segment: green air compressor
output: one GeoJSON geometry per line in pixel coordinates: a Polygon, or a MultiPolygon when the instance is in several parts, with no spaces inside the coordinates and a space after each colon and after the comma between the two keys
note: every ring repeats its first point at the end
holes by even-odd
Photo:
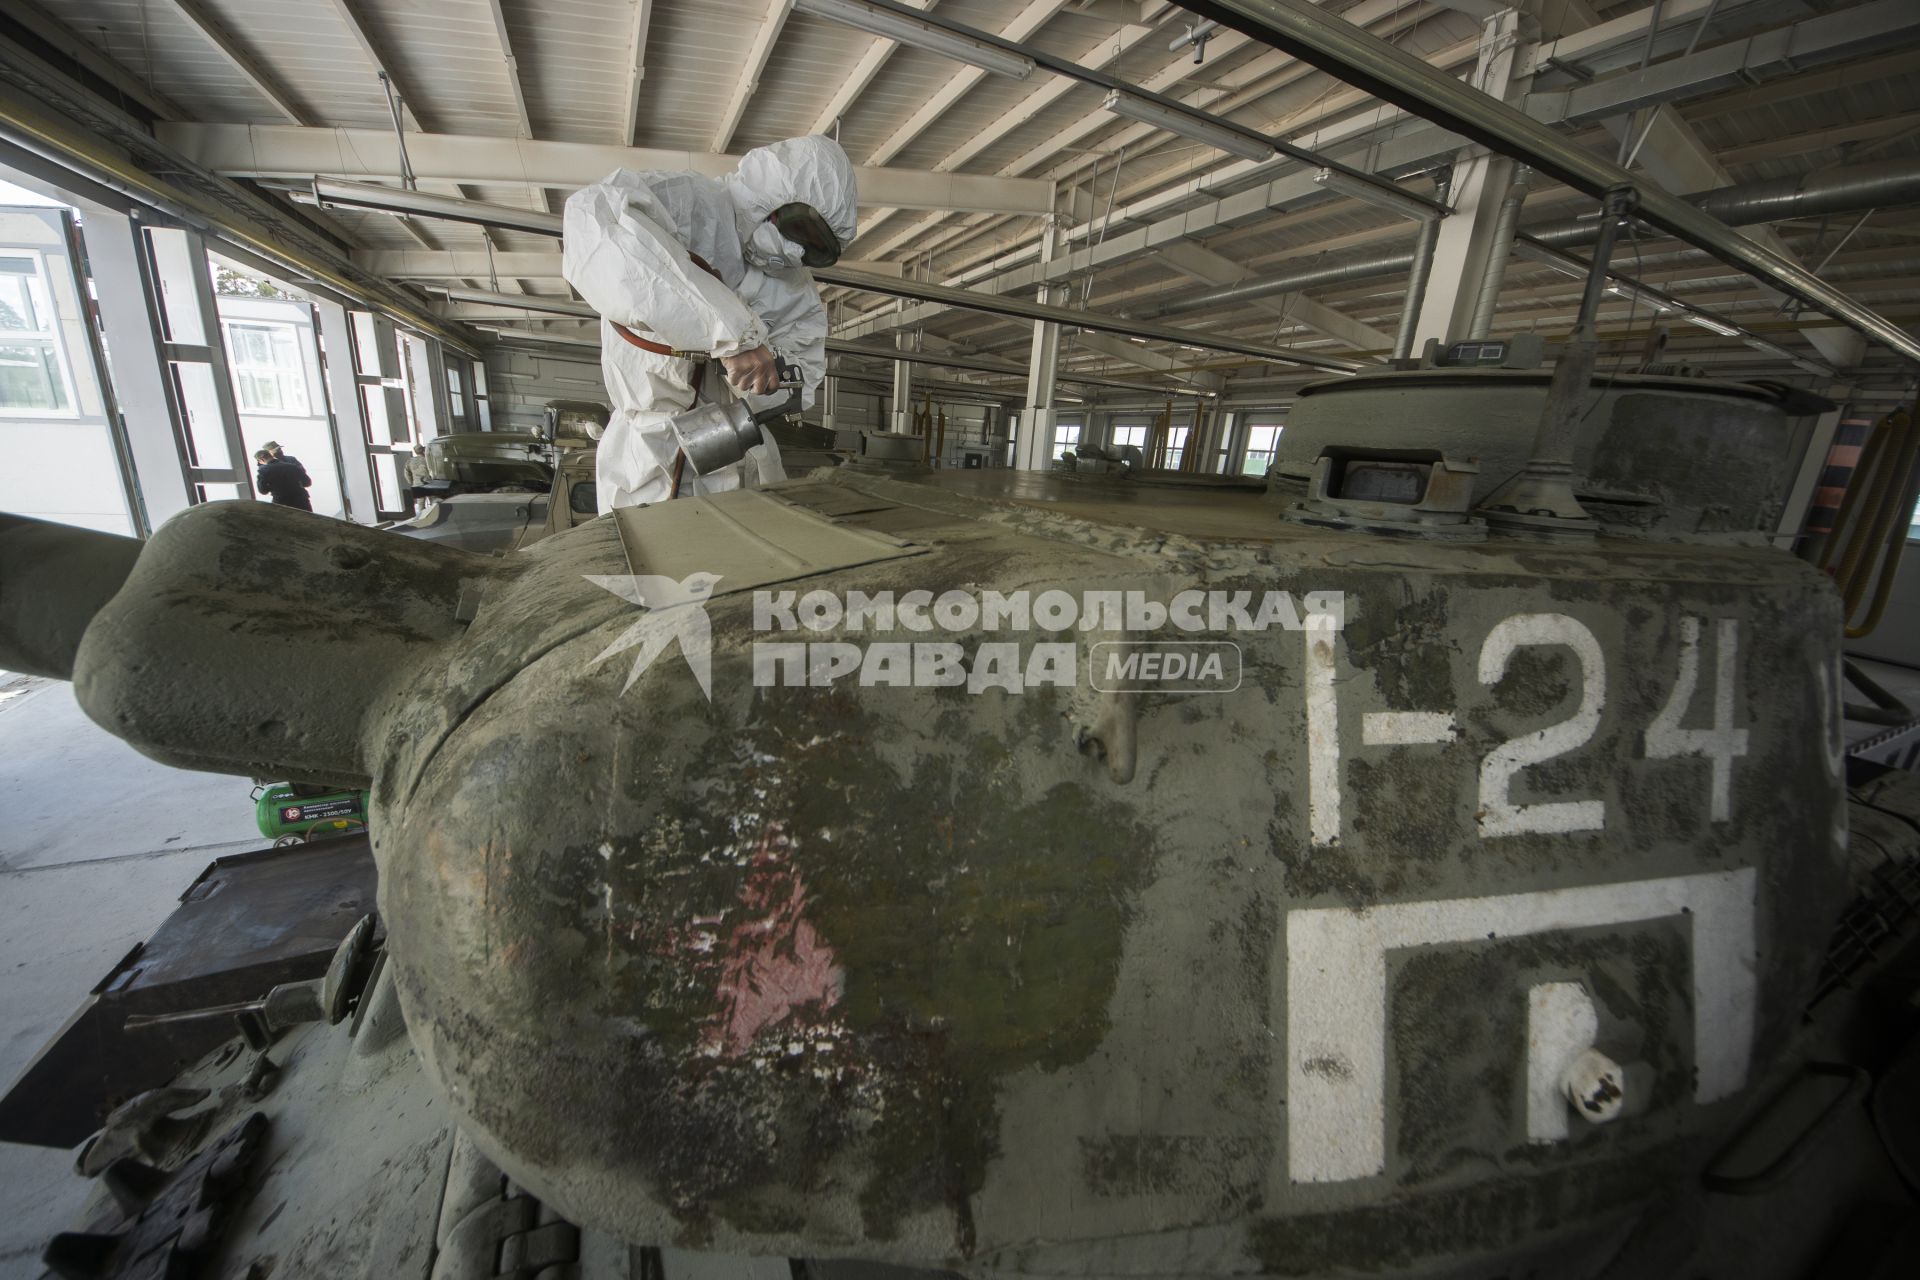
{"type": "Polygon", "coordinates": [[[257,824],[262,834],[281,845],[311,840],[366,828],[368,793],[360,790],[337,790],[314,784],[274,783],[259,785],[255,790],[257,824]]]}

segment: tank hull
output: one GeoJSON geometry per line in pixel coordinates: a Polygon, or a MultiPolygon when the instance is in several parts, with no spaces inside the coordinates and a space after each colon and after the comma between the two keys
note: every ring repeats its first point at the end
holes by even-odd
{"type": "Polygon", "coordinates": [[[76,679],[89,714],[159,756],[302,777],[369,778],[391,970],[421,1062],[461,1125],[513,1178],[577,1222],[631,1241],[738,1253],[849,1257],[1033,1274],[1429,1272],[1462,1259],[1579,1258],[1681,1178],[1786,1064],[1844,886],[1837,742],[1805,728],[1833,724],[1838,605],[1824,578],[1772,549],[1604,539],[1582,546],[1394,541],[1282,523],[1260,495],[1069,476],[965,473],[916,481],[846,466],[828,478],[593,519],[500,561],[409,542],[388,577],[379,684],[342,699],[339,619],[376,534],[240,503],[194,510],[165,528],[82,644],[76,679]],[[1065,593],[1093,605],[1051,631],[799,623],[803,595],[1065,593]],[[327,599],[285,604],[268,633],[309,678],[276,683],[278,731],[204,706],[228,620],[247,618],[252,580],[313,580],[327,599]],[[1238,678],[1203,691],[1096,688],[1096,660],[1160,641],[1235,645],[1238,678]],[[1128,631],[1103,601],[1171,601],[1185,590],[1283,604],[1266,624],[1128,631]],[[834,676],[841,649],[935,642],[959,647],[963,683],[862,683],[870,657],[834,676]],[[1566,1103],[1556,1055],[1591,1046],[1618,1065],[1628,1104],[1612,1124],[1589,1124],[1566,1103]],[[640,580],[691,583],[705,629],[622,646],[648,614],[620,592],[640,580]],[[1000,643],[1068,649],[1071,680],[973,680],[1000,643]],[[701,581],[742,545],[774,570],[701,581]],[[176,743],[240,738],[227,758],[176,743]],[[828,551],[866,538],[867,561],[828,551]]]}

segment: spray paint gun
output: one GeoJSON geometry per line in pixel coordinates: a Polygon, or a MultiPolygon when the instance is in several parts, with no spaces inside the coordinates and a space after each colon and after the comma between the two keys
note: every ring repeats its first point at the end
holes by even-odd
{"type": "Polygon", "coordinates": [[[801,412],[802,376],[797,366],[775,357],[780,386],[788,389],[788,396],[782,403],[754,413],[743,400],[699,405],[668,420],[688,465],[701,477],[743,460],[748,450],[761,443],[761,428],[778,421],[797,418],[801,412]]]}

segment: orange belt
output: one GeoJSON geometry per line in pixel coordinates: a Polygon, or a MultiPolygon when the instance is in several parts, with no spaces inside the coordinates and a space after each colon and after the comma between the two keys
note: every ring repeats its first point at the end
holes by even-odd
{"type": "MultiPolygon", "coordinates": [[[[610,322],[619,335],[630,344],[649,353],[675,358],[700,358],[709,353],[683,351],[664,344],[641,338],[619,322],[610,322]]],[[[692,263],[716,279],[721,280],[719,272],[701,256],[688,250],[688,256],[692,263]]]]}

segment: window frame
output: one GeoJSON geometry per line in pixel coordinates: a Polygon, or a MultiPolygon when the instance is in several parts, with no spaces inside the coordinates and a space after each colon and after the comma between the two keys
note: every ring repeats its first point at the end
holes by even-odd
{"type": "Polygon", "coordinates": [[[1244,476],[1264,476],[1277,458],[1278,443],[1285,430],[1285,422],[1250,421],[1247,426],[1245,447],[1243,448],[1240,474],[1244,476]],[[1254,442],[1256,433],[1270,430],[1273,434],[1265,449],[1256,448],[1254,442]],[[1265,462],[1257,472],[1248,469],[1248,463],[1256,456],[1265,457],[1265,462]]]}
{"type": "Polygon", "coordinates": [[[1081,420],[1072,421],[1056,421],[1053,428],[1052,451],[1051,456],[1053,461],[1059,461],[1068,450],[1077,450],[1085,427],[1081,420]]]}
{"type": "Polygon", "coordinates": [[[307,363],[300,345],[300,324],[253,317],[222,317],[220,323],[228,354],[229,369],[237,410],[241,414],[269,417],[308,419],[314,417],[312,389],[309,384],[307,363]],[[242,359],[242,346],[236,334],[237,330],[258,330],[265,334],[270,361],[275,348],[274,331],[284,332],[290,340],[293,365],[290,369],[271,362],[264,366],[242,359]],[[299,393],[301,408],[267,408],[248,405],[243,377],[259,377],[272,376],[278,385],[284,402],[289,379],[299,393]]]}
{"type": "Polygon", "coordinates": [[[30,305],[43,303],[45,328],[34,330],[0,330],[0,346],[18,346],[48,350],[53,354],[53,372],[58,384],[55,388],[64,399],[64,408],[20,407],[0,404],[0,418],[23,420],[46,419],[76,419],[82,416],[75,382],[44,253],[28,246],[0,251],[0,257],[25,259],[32,264],[32,273],[18,273],[19,277],[28,281],[28,300],[30,305]]]}

